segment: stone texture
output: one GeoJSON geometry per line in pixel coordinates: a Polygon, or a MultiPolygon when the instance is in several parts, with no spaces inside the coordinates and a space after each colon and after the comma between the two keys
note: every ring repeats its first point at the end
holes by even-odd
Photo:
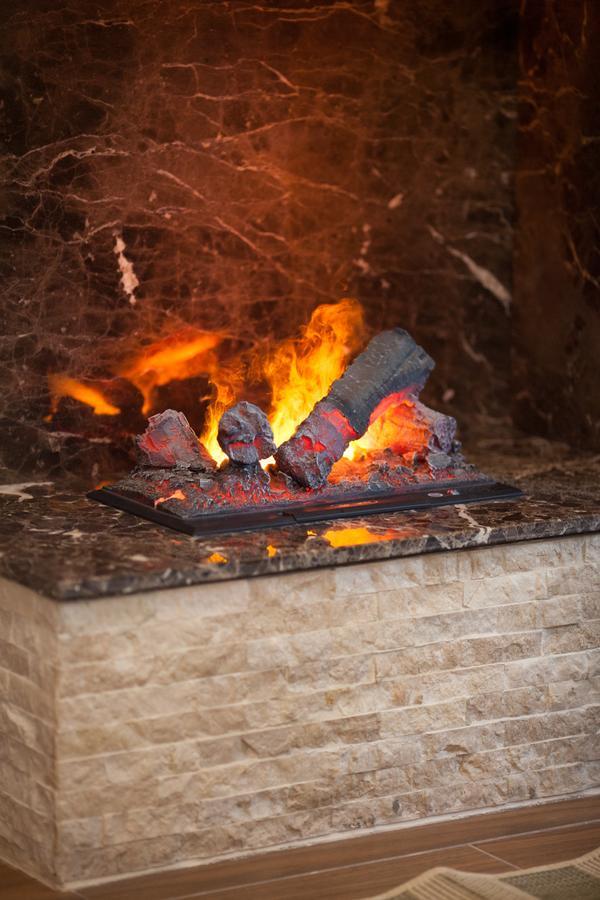
{"type": "Polygon", "coordinates": [[[600,344],[600,285],[599,272],[600,144],[597,112],[600,94],[596,71],[600,48],[600,6],[596,3],[581,4],[560,0],[526,0],[521,4],[519,125],[515,185],[519,226],[515,232],[513,354],[514,410],[516,423],[527,431],[559,438],[577,446],[600,447],[600,394],[597,376],[597,349],[600,344]]]}
{"type": "Polygon", "coordinates": [[[193,862],[445,815],[563,796],[597,788],[599,767],[596,733],[600,716],[600,638],[597,631],[596,536],[582,535],[258,578],[57,604],[18,586],[1,583],[0,614],[6,646],[0,666],[3,783],[0,787],[4,829],[0,855],[59,884],[193,862]]]}
{"type": "MultiPolygon", "coordinates": [[[[539,567],[531,568],[528,541],[573,533],[599,532],[600,526],[600,463],[597,457],[571,453],[565,446],[532,439],[491,441],[488,436],[483,447],[476,444],[469,452],[480,469],[522,488],[526,496],[517,502],[493,502],[373,516],[350,520],[226,535],[216,539],[196,539],[155,526],[143,520],[91,502],[83,496],[84,485],[55,482],[19,482],[15,473],[0,473],[0,573],[58,599],[91,598],[236,579],[238,583],[215,591],[215,607],[224,601],[237,613],[246,603],[247,576],[301,570],[289,581],[290,591],[299,596],[314,577],[336,586],[337,595],[379,593],[380,602],[418,610],[422,600],[419,592],[381,593],[458,581],[464,582],[466,603],[474,607],[496,604],[485,591],[479,596],[480,578],[496,577],[497,605],[521,602],[538,593],[538,581],[546,576],[559,595],[585,593],[586,578],[597,578],[598,534],[592,534],[568,549],[559,542],[545,544],[547,574],[539,567]],[[505,546],[487,557],[466,553],[436,553],[424,568],[424,555],[438,550],[457,550],[490,544],[505,546]],[[387,563],[376,567],[339,565],[377,559],[387,563]],[[400,577],[394,558],[405,558],[400,577]],[[324,572],[310,574],[315,567],[333,567],[324,572]]],[[[460,601],[436,589],[442,612],[460,601]]],[[[147,613],[142,599],[135,607],[142,621],[147,613]]],[[[103,645],[89,648],[90,661],[103,645]]]]}
{"type": "Polygon", "coordinates": [[[316,303],[354,294],[364,300],[373,327],[403,326],[427,345],[438,366],[430,398],[437,407],[444,391],[453,393],[449,411],[504,413],[507,403],[509,319],[503,301],[510,293],[515,119],[517,6],[508,0],[486,0],[467,9],[434,0],[378,4],[361,0],[316,5],[309,17],[302,4],[206,3],[82,0],[76,5],[4,4],[0,25],[6,69],[6,114],[2,124],[7,157],[2,253],[6,316],[2,349],[2,409],[12,426],[1,452],[23,472],[38,464],[88,472],[107,459],[108,447],[56,432],[51,437],[43,420],[50,406],[45,374],[54,371],[97,379],[110,377],[123,356],[190,325],[227,334],[232,360],[270,334],[294,335],[316,303]]]}
{"type": "Polygon", "coordinates": [[[57,724],[55,698],[57,677],[58,609],[24,587],[0,583],[0,619],[4,638],[0,644],[0,855],[16,865],[46,880],[56,881],[55,837],[56,833],[56,788],[57,784],[55,742],[57,724]]]}

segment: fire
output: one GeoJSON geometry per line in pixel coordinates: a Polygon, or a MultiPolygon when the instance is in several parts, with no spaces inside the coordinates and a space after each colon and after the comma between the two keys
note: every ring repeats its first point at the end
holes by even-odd
{"type": "Polygon", "coordinates": [[[245,371],[241,365],[235,366],[221,365],[211,374],[211,380],[213,392],[213,397],[207,411],[206,420],[200,440],[215,461],[220,464],[227,458],[218,443],[217,436],[219,421],[223,413],[241,397],[241,393],[244,382],[245,371]]]}
{"type": "Polygon", "coordinates": [[[310,412],[315,404],[326,395],[333,381],[341,376],[351,358],[364,345],[366,334],[362,308],[357,300],[346,298],[335,304],[322,304],[315,309],[308,324],[303,328],[299,338],[292,338],[280,343],[264,361],[262,367],[263,373],[270,385],[272,393],[272,402],[269,416],[277,446],[292,436],[297,426],[310,412]]]}
{"type": "Polygon", "coordinates": [[[71,397],[91,407],[95,415],[117,415],[121,412],[120,408],[108,402],[103,396],[100,391],[72,378],[62,375],[54,374],[49,376],[49,386],[51,397],[51,415],[56,412],[61,396],[71,397]]]}
{"type": "Polygon", "coordinates": [[[400,455],[420,450],[427,444],[429,433],[428,428],[414,416],[414,403],[402,395],[392,395],[376,410],[368,430],[363,436],[350,445],[345,455],[351,459],[356,459],[367,453],[380,449],[388,448],[400,455]]]}
{"type": "Polygon", "coordinates": [[[145,348],[129,363],[119,373],[138,387],[144,398],[143,412],[147,414],[152,410],[153,393],[155,388],[176,380],[181,380],[200,374],[210,374],[217,369],[217,359],[211,351],[221,342],[221,334],[206,332],[191,328],[187,328],[163,338],[145,348]]]}
{"type": "MultiPolygon", "coordinates": [[[[356,299],[344,298],[338,302],[318,305],[299,335],[268,346],[266,351],[263,344],[238,357],[235,363],[219,360],[217,350],[225,335],[190,327],[167,335],[139,351],[123,365],[116,366],[113,373],[129,380],[140,390],[144,399],[142,411],[146,414],[159,411],[154,407],[156,388],[174,381],[205,374],[211,382],[212,394],[200,440],[218,464],[227,459],[217,442],[218,420],[228,407],[247,396],[247,385],[266,380],[271,392],[269,416],[277,446],[288,439],[318,401],[327,394],[334,380],[341,376],[351,360],[365,345],[367,336],[362,307],[356,299]]],[[[388,447],[402,454],[418,449],[427,441],[427,434],[413,414],[413,405],[405,396],[397,395],[386,399],[376,411],[366,434],[350,445],[345,455],[351,459],[358,459],[370,452],[388,447]]],[[[52,417],[62,396],[70,396],[90,406],[96,415],[117,415],[122,411],[106,399],[99,390],[67,376],[54,374],[49,376],[52,417]]]]}

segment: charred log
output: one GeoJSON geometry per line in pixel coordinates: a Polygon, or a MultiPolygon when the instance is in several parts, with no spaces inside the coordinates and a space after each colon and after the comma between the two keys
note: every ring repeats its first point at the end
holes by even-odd
{"type": "Polygon", "coordinates": [[[377,416],[378,407],[390,395],[399,393],[412,398],[418,395],[435,363],[422,348],[417,345],[407,332],[400,328],[378,334],[332,386],[327,396],[318,403],[289,440],[280,446],[275,455],[277,466],[303,486],[313,488],[321,487],[327,480],[333,464],[340,459],[349,443],[362,435],[377,416]]]}
{"type": "Polygon", "coordinates": [[[260,459],[268,458],[276,451],[272,430],[266,415],[259,407],[245,400],[236,404],[226,411],[220,419],[217,438],[220,447],[233,462],[249,465],[258,463],[260,459]]]}
{"type": "Polygon", "coordinates": [[[180,467],[205,472],[212,471],[216,464],[202,445],[183,414],[169,409],[149,418],[146,431],[136,438],[139,462],[143,466],[162,468],[180,467]]]}

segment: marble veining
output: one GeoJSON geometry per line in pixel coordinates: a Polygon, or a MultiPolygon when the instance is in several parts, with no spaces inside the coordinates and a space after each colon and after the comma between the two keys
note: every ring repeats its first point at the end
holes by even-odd
{"type": "MultiPolygon", "coordinates": [[[[464,422],[467,415],[502,413],[508,406],[514,147],[516,112],[517,4],[509,0],[450,5],[443,0],[264,4],[240,0],[194,3],[183,0],[83,0],[77,3],[6,4],[0,15],[0,44],[6,71],[1,132],[6,147],[4,208],[0,216],[4,337],[0,346],[1,414],[0,456],[5,464],[24,473],[81,469],[92,450],[102,479],[112,446],[101,433],[94,443],[44,420],[50,408],[47,374],[59,372],[75,378],[106,378],[139,347],[188,325],[226,333],[232,355],[259,345],[268,336],[293,336],[317,304],[355,295],[364,305],[373,331],[398,324],[411,332],[437,362],[427,401],[464,422]]],[[[173,405],[165,387],[162,409],[173,405]]]]}
{"type": "Polygon", "coordinates": [[[345,521],[227,535],[209,541],[191,538],[86,500],[82,489],[69,483],[13,483],[8,472],[0,489],[0,524],[1,542],[0,573],[57,600],[89,598],[326,566],[600,530],[600,458],[591,455],[575,456],[566,446],[537,439],[489,439],[468,449],[471,459],[492,475],[522,488],[527,496],[521,501],[447,507],[426,511],[373,516],[345,521]]]}

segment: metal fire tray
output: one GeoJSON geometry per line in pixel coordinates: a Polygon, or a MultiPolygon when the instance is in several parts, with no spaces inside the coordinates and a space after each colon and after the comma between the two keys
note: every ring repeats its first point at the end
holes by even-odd
{"type": "Polygon", "coordinates": [[[169,511],[157,509],[149,498],[122,492],[116,488],[106,487],[90,492],[87,496],[91,499],[186,534],[205,538],[228,533],[298,525],[307,525],[323,521],[362,517],[367,515],[415,510],[426,510],[448,505],[519,499],[524,495],[520,489],[491,480],[474,480],[437,483],[415,486],[399,492],[374,494],[368,492],[345,499],[318,499],[238,509],[230,509],[185,517],[169,511]]]}

